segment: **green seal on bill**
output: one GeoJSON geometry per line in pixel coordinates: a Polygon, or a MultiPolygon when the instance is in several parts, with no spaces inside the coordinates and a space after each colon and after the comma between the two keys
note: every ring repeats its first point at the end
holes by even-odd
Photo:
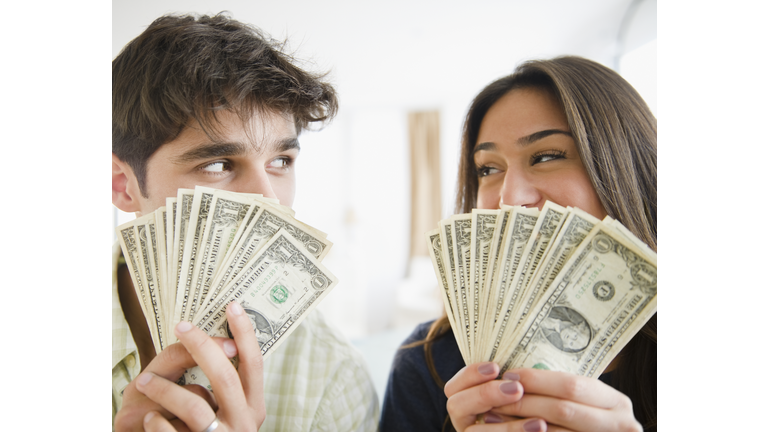
{"type": "Polygon", "coordinates": [[[546,365],[543,363],[537,363],[531,368],[545,370],[550,370],[550,368],[546,365]]]}
{"type": "Polygon", "coordinates": [[[275,285],[277,286],[273,287],[270,293],[270,297],[273,302],[280,304],[284,303],[288,297],[288,291],[284,286],[280,285],[275,285]]]}

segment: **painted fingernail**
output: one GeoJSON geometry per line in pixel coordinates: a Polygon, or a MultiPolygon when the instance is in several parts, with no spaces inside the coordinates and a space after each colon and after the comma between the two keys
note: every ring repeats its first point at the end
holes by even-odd
{"type": "Polygon", "coordinates": [[[486,424],[495,423],[500,423],[504,420],[501,417],[493,413],[486,413],[484,416],[484,420],[486,424]]]}
{"type": "Polygon", "coordinates": [[[235,356],[237,352],[237,350],[236,346],[234,342],[230,340],[226,340],[223,344],[223,348],[226,355],[230,358],[235,356]]]}
{"type": "Polygon", "coordinates": [[[544,430],[544,428],[542,420],[538,419],[532,419],[525,423],[523,426],[524,431],[529,432],[540,432],[544,430]]]}
{"type": "Polygon", "coordinates": [[[184,333],[192,329],[192,325],[190,322],[186,321],[181,321],[176,327],[176,328],[180,333],[184,333]]]}
{"type": "Polygon", "coordinates": [[[478,372],[482,374],[483,375],[490,375],[495,373],[495,364],[491,362],[487,363],[484,363],[478,367],[478,372]]]}
{"type": "Polygon", "coordinates": [[[237,316],[241,315],[243,313],[243,309],[241,305],[236,301],[232,301],[231,311],[232,313],[237,316]]]}
{"type": "Polygon", "coordinates": [[[518,393],[521,389],[520,383],[516,381],[509,381],[511,382],[507,382],[500,384],[499,388],[502,392],[509,395],[518,393]]]}
{"type": "Polygon", "coordinates": [[[137,378],[137,384],[143,386],[145,386],[152,378],[152,374],[147,372],[143,373],[141,373],[137,378]]]}
{"type": "Polygon", "coordinates": [[[508,372],[504,373],[502,378],[505,380],[514,381],[518,381],[521,379],[520,378],[519,374],[511,372],[508,372]]]}

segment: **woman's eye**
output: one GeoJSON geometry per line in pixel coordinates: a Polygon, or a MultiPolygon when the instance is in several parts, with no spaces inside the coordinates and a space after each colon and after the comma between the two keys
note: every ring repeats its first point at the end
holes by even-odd
{"type": "Polygon", "coordinates": [[[216,161],[203,166],[201,169],[206,172],[217,173],[226,171],[230,169],[230,164],[225,161],[216,161]]]}
{"type": "Polygon", "coordinates": [[[481,167],[476,167],[476,172],[478,177],[485,177],[494,173],[498,172],[498,169],[487,166],[479,166],[481,167]]]}
{"type": "Polygon", "coordinates": [[[545,152],[539,153],[532,156],[531,161],[531,165],[533,165],[544,162],[565,158],[566,154],[564,151],[556,150],[551,150],[545,152]]]}

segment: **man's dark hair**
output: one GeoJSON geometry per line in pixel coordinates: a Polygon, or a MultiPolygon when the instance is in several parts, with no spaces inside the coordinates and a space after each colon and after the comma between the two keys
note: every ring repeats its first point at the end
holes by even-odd
{"type": "Polygon", "coordinates": [[[158,18],[140,35],[130,42],[112,62],[112,105],[113,153],[133,169],[143,194],[146,198],[146,168],[148,159],[162,145],[174,139],[191,122],[197,121],[209,136],[216,136],[220,124],[215,112],[225,110],[235,112],[244,123],[259,113],[292,114],[298,132],[307,128],[310,123],[328,121],[335,115],[338,105],[335,91],[329,83],[322,81],[325,75],[309,73],[294,65],[292,57],[282,51],[283,45],[254,27],[234,20],[223,14],[212,16],[168,15],[158,18]]]}

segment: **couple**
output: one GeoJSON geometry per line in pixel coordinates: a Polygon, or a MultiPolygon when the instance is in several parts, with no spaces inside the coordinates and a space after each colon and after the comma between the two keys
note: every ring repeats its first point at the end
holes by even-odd
{"type": "MultiPolygon", "coordinates": [[[[418,326],[395,357],[380,417],[376,393],[359,355],[315,310],[264,364],[250,320],[235,301],[226,308],[233,339],[211,338],[187,322],[173,329],[180,342],[156,354],[118,246],[113,251],[113,426],[115,430],[189,431],[306,430],[467,430],[549,431],[656,430],[656,320],[655,315],[598,380],[552,371],[525,369],[509,371],[498,381],[499,365],[490,362],[464,365],[446,317],[418,326]],[[174,384],[186,369],[199,364],[210,380],[216,396],[201,387],[174,384]],[[238,355],[239,367],[236,371],[228,359],[238,355]]],[[[113,60],[113,117],[112,193],[114,206],[138,216],[154,211],[179,189],[200,185],[240,192],[261,193],[291,207],[295,192],[294,163],[300,152],[298,134],[312,123],[330,120],[338,108],[334,89],[320,78],[301,70],[261,31],[221,15],[211,17],[165,16],[156,20],[113,60]]],[[[527,62],[509,76],[491,83],[474,99],[466,119],[459,172],[458,213],[508,204],[540,207],[547,201],[578,207],[601,219],[609,214],[656,250],[656,120],[638,94],[614,71],[579,57],[527,62]]]]}

